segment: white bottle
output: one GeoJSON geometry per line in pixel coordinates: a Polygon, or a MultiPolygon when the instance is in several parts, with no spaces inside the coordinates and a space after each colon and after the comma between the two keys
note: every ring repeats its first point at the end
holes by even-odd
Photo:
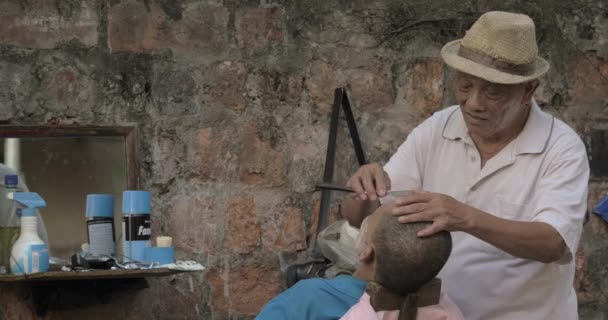
{"type": "Polygon", "coordinates": [[[45,243],[39,237],[37,231],[37,220],[36,209],[46,205],[43,199],[37,193],[29,192],[15,192],[9,194],[8,198],[17,201],[20,205],[26,207],[21,210],[22,214],[21,219],[21,232],[11,251],[11,261],[10,266],[12,274],[28,274],[48,271],[49,263],[49,258],[48,249],[45,243]]]}

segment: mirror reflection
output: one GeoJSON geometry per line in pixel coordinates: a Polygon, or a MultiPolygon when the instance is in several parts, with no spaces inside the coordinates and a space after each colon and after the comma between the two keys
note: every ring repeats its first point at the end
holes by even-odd
{"type": "MultiPolygon", "coordinates": [[[[83,136],[81,137],[29,137],[0,139],[0,158],[3,164],[19,173],[19,177],[30,191],[39,193],[47,203],[46,208],[40,210],[48,236],[49,248],[52,256],[67,260],[74,253],[79,251],[82,244],[87,242],[86,219],[85,215],[87,194],[110,194],[114,196],[114,218],[116,241],[120,240],[121,196],[123,191],[127,189],[127,165],[125,136],[83,136]]],[[[41,238],[46,238],[41,233],[41,238]]]]}

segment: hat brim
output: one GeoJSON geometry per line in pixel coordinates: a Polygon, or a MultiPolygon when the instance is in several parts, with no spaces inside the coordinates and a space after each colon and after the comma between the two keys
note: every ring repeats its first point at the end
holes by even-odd
{"type": "Polygon", "coordinates": [[[462,38],[450,42],[443,46],[441,51],[441,55],[445,63],[452,68],[464,73],[469,74],[493,83],[506,84],[514,84],[523,83],[541,76],[547,72],[550,67],[548,62],[542,58],[537,57],[534,63],[534,73],[530,75],[524,76],[507,73],[459,56],[458,51],[460,47],[462,38]]]}

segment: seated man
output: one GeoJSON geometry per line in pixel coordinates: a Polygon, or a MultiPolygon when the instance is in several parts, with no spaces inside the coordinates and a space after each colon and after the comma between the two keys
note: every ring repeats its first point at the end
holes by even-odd
{"type": "MultiPolygon", "coordinates": [[[[394,204],[387,204],[377,209],[374,214],[368,217],[362,227],[361,244],[359,250],[359,264],[353,276],[341,275],[329,280],[320,278],[302,280],[269,302],[262,310],[256,319],[340,319],[354,304],[358,308],[365,305],[365,300],[370,298],[364,294],[369,281],[401,296],[414,292],[434,278],[446,262],[451,250],[451,237],[446,231],[430,237],[418,238],[415,233],[429,225],[427,223],[407,224],[400,224],[395,217],[390,214],[394,204]]],[[[436,305],[418,309],[418,319],[425,319],[425,308],[433,314],[439,313],[442,317],[432,317],[432,319],[459,319],[460,313],[446,296],[442,296],[436,305]]]]}
{"type": "Polygon", "coordinates": [[[429,223],[399,224],[398,219],[390,214],[393,207],[390,203],[382,207],[374,214],[364,220],[361,229],[361,241],[359,245],[359,256],[360,264],[356,272],[362,279],[371,279],[359,302],[351,308],[341,319],[345,320],[422,319],[455,320],[464,318],[459,310],[445,293],[440,293],[440,279],[434,279],[446,262],[451,252],[451,235],[444,231],[435,237],[419,238],[416,233],[427,227],[429,223]],[[406,313],[400,315],[400,311],[406,313]]]}

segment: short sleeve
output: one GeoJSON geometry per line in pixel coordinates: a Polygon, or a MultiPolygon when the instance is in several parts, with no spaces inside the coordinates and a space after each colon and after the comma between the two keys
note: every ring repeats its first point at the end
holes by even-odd
{"type": "Polygon", "coordinates": [[[585,147],[578,137],[572,138],[562,138],[562,142],[550,152],[552,156],[537,185],[539,197],[536,201],[534,221],[547,223],[557,230],[563,239],[569,250],[561,259],[560,263],[568,263],[576,252],[582,231],[583,222],[586,211],[589,174],[589,167],[585,147]]]}
{"type": "Polygon", "coordinates": [[[417,127],[408,135],[406,140],[400,146],[387,163],[385,164],[384,169],[387,173],[391,181],[391,190],[402,190],[421,189],[423,184],[424,161],[427,149],[434,134],[432,128],[434,119],[431,117],[417,127]]]}

